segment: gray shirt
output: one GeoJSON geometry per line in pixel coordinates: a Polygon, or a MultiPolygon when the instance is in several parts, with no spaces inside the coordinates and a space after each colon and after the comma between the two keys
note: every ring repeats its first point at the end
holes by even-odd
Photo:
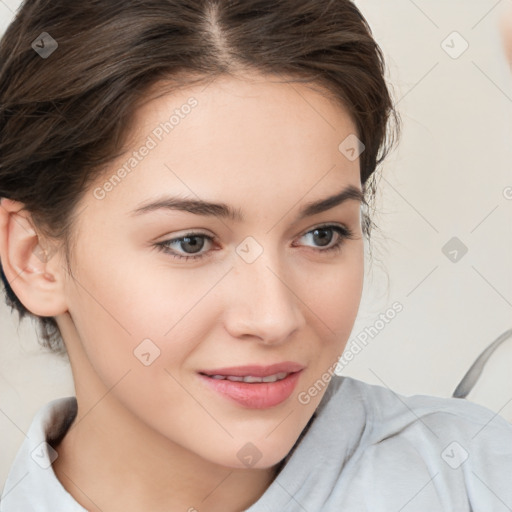
{"type": "MultiPolygon", "coordinates": [[[[280,472],[266,491],[246,512],[503,512],[512,510],[512,426],[495,412],[465,400],[419,395],[407,397],[380,386],[375,386],[351,378],[334,375],[316,411],[282,464],[280,472]]],[[[51,445],[65,434],[76,414],[76,397],[67,397],[52,401],[38,411],[10,470],[0,504],[0,512],[85,512],[64,488],[56,477],[51,465],[53,454],[51,445]]]]}

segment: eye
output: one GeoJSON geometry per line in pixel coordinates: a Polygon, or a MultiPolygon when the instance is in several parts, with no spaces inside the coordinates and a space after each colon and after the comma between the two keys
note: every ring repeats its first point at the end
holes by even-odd
{"type": "Polygon", "coordinates": [[[195,254],[194,251],[199,252],[205,245],[204,240],[210,242],[214,242],[214,237],[201,233],[187,233],[186,236],[163,241],[156,244],[155,245],[158,249],[170,255],[175,258],[188,260],[191,259],[200,259],[206,257],[204,253],[195,254]],[[187,251],[191,249],[191,253],[186,252],[184,256],[169,247],[175,246],[187,251]]]}
{"type": "MultiPolygon", "coordinates": [[[[187,233],[185,236],[162,241],[154,244],[157,249],[177,259],[194,260],[209,257],[213,251],[201,252],[207,240],[207,244],[215,242],[215,237],[210,236],[203,233],[187,233]],[[186,253],[181,254],[175,249],[180,249],[186,253]]],[[[338,252],[341,248],[345,240],[353,238],[354,234],[348,227],[337,225],[326,225],[319,226],[305,233],[301,238],[309,236],[315,241],[320,244],[320,248],[313,249],[319,253],[325,253],[338,252]],[[333,235],[325,235],[329,232],[334,232],[337,236],[334,243],[326,248],[333,240],[333,235]]]]}
{"type": "Polygon", "coordinates": [[[353,238],[354,234],[348,227],[336,225],[322,225],[324,226],[319,226],[309,231],[302,236],[305,237],[310,236],[314,241],[319,242],[321,247],[326,247],[333,239],[333,235],[324,235],[329,232],[334,232],[338,235],[333,244],[326,248],[316,249],[316,252],[324,253],[339,252],[344,244],[345,240],[353,238]]]}

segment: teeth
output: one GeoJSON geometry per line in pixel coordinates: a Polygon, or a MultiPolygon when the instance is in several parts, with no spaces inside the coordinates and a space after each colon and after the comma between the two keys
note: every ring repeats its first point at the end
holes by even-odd
{"type": "Polygon", "coordinates": [[[249,376],[244,378],[244,382],[276,382],[277,380],[281,380],[287,377],[288,373],[284,372],[282,372],[277,374],[268,376],[262,378],[249,376]]]}
{"type": "Polygon", "coordinates": [[[290,373],[282,372],[277,374],[264,377],[246,376],[245,377],[241,376],[233,376],[213,375],[209,377],[216,379],[223,379],[238,382],[254,383],[269,382],[275,382],[282,379],[286,378],[290,373]]]}
{"type": "Polygon", "coordinates": [[[226,379],[232,381],[240,382],[244,380],[244,377],[242,376],[227,376],[226,379]]]}

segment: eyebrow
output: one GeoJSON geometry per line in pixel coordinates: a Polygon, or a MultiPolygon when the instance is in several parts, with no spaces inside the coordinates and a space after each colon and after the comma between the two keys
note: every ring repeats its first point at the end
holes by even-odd
{"type": "MultiPolygon", "coordinates": [[[[183,211],[202,216],[211,216],[228,219],[237,222],[243,222],[244,218],[243,214],[239,208],[235,209],[225,203],[220,203],[210,202],[198,199],[187,199],[178,197],[166,196],[157,199],[147,204],[143,204],[131,212],[130,215],[135,216],[162,209],[183,211]]],[[[307,203],[301,207],[296,220],[299,221],[307,217],[318,214],[331,209],[349,200],[354,200],[360,202],[364,202],[364,194],[360,189],[352,185],[348,185],[341,192],[323,199],[307,203]]]]}

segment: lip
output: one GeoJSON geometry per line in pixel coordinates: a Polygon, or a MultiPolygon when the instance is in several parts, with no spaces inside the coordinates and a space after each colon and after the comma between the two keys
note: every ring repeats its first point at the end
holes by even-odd
{"type": "MultiPolygon", "coordinates": [[[[256,409],[266,409],[278,405],[289,398],[296,386],[302,372],[302,368],[301,370],[291,373],[284,379],[275,382],[261,383],[248,383],[217,379],[199,373],[198,376],[209,388],[219,393],[223,396],[247,408],[256,409]]],[[[244,374],[249,375],[258,376],[253,374],[244,374]]]]}
{"type": "Polygon", "coordinates": [[[227,367],[215,369],[199,370],[199,373],[209,375],[236,376],[245,376],[264,377],[283,372],[290,373],[298,372],[304,369],[305,366],[292,361],[287,361],[265,366],[261,365],[249,365],[233,367],[227,367]]]}

